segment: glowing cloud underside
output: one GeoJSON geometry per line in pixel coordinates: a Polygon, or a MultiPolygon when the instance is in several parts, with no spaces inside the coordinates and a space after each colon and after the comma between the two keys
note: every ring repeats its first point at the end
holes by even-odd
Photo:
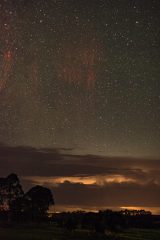
{"type": "Polygon", "coordinates": [[[57,185],[65,183],[65,182],[76,183],[87,185],[97,185],[102,186],[106,184],[113,183],[117,183],[132,182],[136,182],[136,180],[131,178],[128,178],[124,176],[120,175],[102,176],[97,175],[95,176],[86,176],[88,177],[82,176],[84,177],[78,176],[72,176],[74,177],[69,176],[59,177],[41,177],[37,176],[31,177],[25,177],[25,180],[29,180],[35,183],[35,184],[39,184],[43,185],[46,184],[57,185]]]}

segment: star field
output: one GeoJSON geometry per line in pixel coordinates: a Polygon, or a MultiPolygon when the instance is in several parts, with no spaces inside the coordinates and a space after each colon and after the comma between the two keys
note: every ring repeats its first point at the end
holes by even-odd
{"type": "Polygon", "coordinates": [[[159,142],[160,138],[160,84],[159,80],[160,74],[159,39],[160,35],[159,20],[160,5],[158,0],[124,1],[95,0],[91,1],[77,0],[78,1],[48,0],[29,1],[21,0],[17,1],[1,0],[0,7],[0,141],[13,146],[27,146],[49,148],[61,147],[68,148],[73,148],[73,152],[83,154],[88,153],[102,155],[142,157],[144,156],[158,158],[160,154],[159,142]]]}

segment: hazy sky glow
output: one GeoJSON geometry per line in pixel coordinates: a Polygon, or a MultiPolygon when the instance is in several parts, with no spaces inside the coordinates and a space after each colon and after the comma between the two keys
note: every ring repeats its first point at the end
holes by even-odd
{"type": "Polygon", "coordinates": [[[0,163],[1,161],[0,175],[6,175],[12,172],[17,172],[21,179],[22,184],[26,190],[30,187],[36,184],[40,184],[48,187],[53,190],[56,198],[56,209],[57,211],[65,209],[69,210],[82,209],[86,209],[95,210],[103,208],[111,208],[118,209],[121,207],[142,207],[146,209],[151,209],[155,212],[159,212],[160,184],[160,160],[123,157],[111,157],[91,155],[74,155],[69,153],[70,149],[37,149],[25,147],[8,147],[4,145],[0,145],[0,163]]]}
{"type": "Polygon", "coordinates": [[[70,206],[78,206],[98,208],[109,206],[114,203],[114,207],[131,206],[159,207],[156,199],[160,189],[159,173],[160,151],[160,71],[159,40],[160,36],[159,19],[159,13],[160,7],[159,0],[123,0],[35,0],[21,0],[17,1],[7,0],[0,0],[0,142],[2,143],[0,147],[2,167],[0,171],[1,175],[6,175],[14,170],[21,176],[26,188],[35,183],[42,184],[53,187],[59,205],[70,206]],[[77,197],[72,201],[67,196],[77,190],[77,197]],[[96,198],[100,193],[104,197],[100,199],[96,198]],[[81,195],[85,195],[83,199],[78,199],[81,195]],[[36,165],[42,168],[37,170],[36,165]]]}

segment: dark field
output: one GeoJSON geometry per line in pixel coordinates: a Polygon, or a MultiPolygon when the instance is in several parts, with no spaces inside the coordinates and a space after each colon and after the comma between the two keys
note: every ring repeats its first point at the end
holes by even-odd
{"type": "Polygon", "coordinates": [[[119,236],[123,237],[119,239],[130,240],[160,240],[160,230],[146,229],[130,229],[130,230],[123,232],[125,233],[120,233],[119,236]]]}
{"type": "Polygon", "coordinates": [[[132,229],[119,233],[114,234],[110,233],[106,234],[107,235],[96,234],[92,232],[79,230],[75,230],[71,232],[68,231],[64,229],[58,228],[52,225],[48,226],[36,227],[32,227],[34,226],[7,228],[0,228],[0,240],[68,240],[72,239],[77,240],[103,240],[101,239],[108,240],[160,240],[160,230],[146,229],[132,229]]]}

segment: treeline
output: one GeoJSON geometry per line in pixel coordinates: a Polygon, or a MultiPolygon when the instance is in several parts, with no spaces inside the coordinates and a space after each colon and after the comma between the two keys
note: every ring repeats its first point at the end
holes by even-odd
{"type": "Polygon", "coordinates": [[[156,221],[160,220],[159,216],[157,217],[152,215],[151,212],[146,211],[142,210],[135,210],[131,211],[131,210],[116,211],[108,210],[103,210],[105,211],[100,211],[96,213],[92,212],[85,212],[81,211],[75,212],[65,212],[56,214],[55,216],[55,213],[53,219],[57,224],[57,225],[63,228],[65,228],[69,230],[79,229],[83,229],[92,230],[98,233],[104,233],[107,231],[118,232],[125,229],[130,228],[153,228],[160,227],[160,225],[156,225],[156,221]]]}
{"type": "Polygon", "coordinates": [[[45,220],[48,216],[48,212],[47,212],[50,206],[54,204],[54,201],[52,193],[49,189],[41,186],[35,186],[25,193],[24,192],[20,183],[18,176],[15,174],[10,174],[8,177],[4,178],[0,178],[0,221],[7,221],[9,222],[14,221],[18,222],[27,221],[41,221],[45,220]]]}
{"type": "Polygon", "coordinates": [[[54,213],[51,218],[48,214],[49,206],[54,205],[54,199],[52,193],[49,189],[42,186],[35,186],[31,188],[28,192],[24,193],[18,177],[16,174],[11,174],[5,178],[0,178],[0,222],[2,223],[21,222],[19,223],[36,222],[53,222],[59,227],[61,227],[71,231],[75,229],[85,229],[93,232],[102,233],[102,234],[107,231],[111,231],[116,232],[128,228],[160,228],[160,216],[153,216],[150,212],[142,210],[130,210],[116,211],[108,210],[100,211],[96,213],[92,212],[82,212],[84,211],[70,212],[54,213]]]}

